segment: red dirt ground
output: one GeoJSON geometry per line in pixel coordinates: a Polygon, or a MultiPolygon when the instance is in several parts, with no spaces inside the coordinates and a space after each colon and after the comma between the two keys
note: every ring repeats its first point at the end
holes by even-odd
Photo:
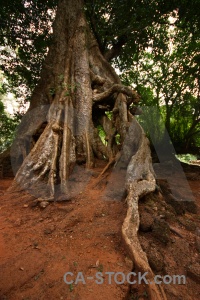
{"type": "MultiPolygon", "coordinates": [[[[121,228],[126,212],[126,204],[114,197],[109,200],[103,200],[102,195],[107,183],[106,177],[96,186],[97,176],[104,166],[99,166],[84,189],[69,201],[52,203],[43,209],[34,203],[35,198],[25,192],[11,193],[5,190],[12,184],[12,178],[7,178],[0,180],[0,268],[1,272],[0,285],[0,300],[37,300],[48,299],[87,300],[148,299],[144,286],[131,286],[127,283],[117,285],[112,279],[112,284],[108,284],[108,278],[105,274],[103,285],[97,285],[94,280],[87,279],[87,277],[95,276],[95,272],[122,272],[126,275],[133,270],[133,265],[128,257],[121,238],[121,228]],[[67,285],[62,278],[67,271],[75,274],[74,280],[78,272],[83,272],[86,284],[80,283],[67,285]]],[[[153,237],[152,232],[140,232],[140,238],[143,242],[143,247],[147,249],[157,247],[164,257],[164,268],[159,274],[186,274],[188,264],[200,264],[197,248],[196,241],[200,227],[199,210],[197,214],[187,212],[178,219],[186,218],[195,224],[195,229],[190,230],[173,219],[169,221],[182,236],[170,232],[170,242],[165,246],[153,237]],[[176,259],[178,255],[179,264],[176,259]]],[[[179,299],[183,300],[198,299],[200,291],[198,284],[199,276],[189,272],[187,284],[179,286],[167,285],[166,290],[168,299],[179,299]]],[[[196,176],[195,180],[190,180],[189,182],[196,200],[200,205],[200,186],[196,176]]],[[[145,210],[143,201],[140,208],[141,215],[145,210]]],[[[157,211],[154,205],[153,210],[157,211]]],[[[158,209],[160,204],[156,204],[158,209]]]]}

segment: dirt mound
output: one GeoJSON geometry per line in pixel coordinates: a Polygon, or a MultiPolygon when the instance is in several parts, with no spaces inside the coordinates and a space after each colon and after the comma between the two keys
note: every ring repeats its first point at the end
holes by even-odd
{"type": "MultiPolygon", "coordinates": [[[[107,172],[100,181],[96,178],[104,166],[100,165],[92,174],[86,186],[69,200],[49,204],[43,209],[39,206],[34,196],[24,192],[12,193],[6,192],[13,179],[4,179],[0,181],[0,247],[0,263],[2,276],[0,282],[0,299],[8,300],[21,299],[27,300],[46,299],[85,299],[89,300],[112,299],[148,299],[145,284],[135,284],[131,285],[126,282],[119,284],[123,279],[119,273],[115,278],[113,274],[109,285],[109,277],[106,272],[122,272],[126,274],[137,271],[128,257],[121,238],[121,229],[127,209],[123,193],[115,195],[113,187],[116,183],[110,184],[109,176],[113,175],[107,172]],[[67,280],[76,280],[77,273],[82,271],[79,283],[65,284],[64,279],[65,272],[72,272],[74,276],[68,275],[67,280]],[[104,277],[98,280],[103,284],[96,284],[96,272],[102,272],[104,277]]],[[[141,223],[139,237],[142,247],[147,254],[150,265],[155,274],[162,276],[186,275],[186,284],[163,284],[168,299],[197,299],[200,291],[198,284],[200,279],[199,275],[200,223],[199,215],[200,193],[199,181],[191,180],[189,182],[197,203],[197,209],[196,214],[185,210],[180,215],[171,204],[165,201],[165,196],[160,183],[160,190],[141,199],[139,208],[141,217],[141,223]]]]}

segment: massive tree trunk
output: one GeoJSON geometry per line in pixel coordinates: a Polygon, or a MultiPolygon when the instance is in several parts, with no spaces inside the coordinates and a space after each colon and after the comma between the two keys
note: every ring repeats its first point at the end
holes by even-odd
{"type": "Polygon", "coordinates": [[[37,190],[41,197],[55,197],[55,192],[66,192],[66,182],[75,164],[85,163],[87,168],[93,167],[95,157],[111,160],[115,157],[119,147],[114,138],[119,132],[122,145],[125,137],[130,119],[128,115],[125,95],[133,102],[138,100],[137,94],[129,88],[122,86],[119,79],[114,70],[101,54],[97,43],[91,33],[84,16],[81,1],[60,1],[57,11],[57,15],[54,25],[54,38],[47,57],[44,63],[40,81],[33,94],[29,111],[24,118],[20,126],[17,137],[12,148],[13,166],[16,171],[23,160],[23,163],[14,181],[19,182],[21,187],[37,190]],[[108,142],[107,148],[103,145],[98,134],[97,125],[102,126],[105,131],[108,142]],[[105,115],[105,111],[114,112],[112,121],[105,115]],[[55,186],[59,187],[59,191],[55,191],[55,186]]]}
{"type": "MultiPolygon", "coordinates": [[[[41,199],[49,200],[56,200],[70,193],[68,181],[73,170],[80,164],[84,165],[86,171],[95,166],[95,159],[104,159],[110,163],[116,160],[115,171],[127,170],[126,183],[128,212],[123,225],[122,234],[132,259],[137,267],[143,272],[148,271],[148,280],[153,282],[153,273],[148,263],[146,255],[142,250],[137,237],[137,233],[139,224],[138,201],[141,196],[155,190],[154,174],[152,169],[149,145],[142,129],[128,109],[130,103],[138,102],[139,98],[135,92],[130,88],[123,86],[114,70],[100,52],[98,45],[91,32],[84,16],[82,0],[61,0],[58,5],[54,28],[53,41],[43,66],[40,80],[32,96],[30,109],[22,121],[15,141],[12,148],[13,166],[17,171],[12,189],[25,189],[41,199]],[[100,125],[105,132],[107,144],[103,144],[99,136],[98,129],[100,125]],[[111,119],[104,112],[110,112],[111,119]],[[120,140],[115,139],[117,134],[120,140]]],[[[150,299],[166,299],[162,287],[152,284],[148,286],[150,299]]]]}

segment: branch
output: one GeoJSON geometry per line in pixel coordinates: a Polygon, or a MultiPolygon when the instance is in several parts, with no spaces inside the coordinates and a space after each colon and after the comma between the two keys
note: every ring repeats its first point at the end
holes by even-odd
{"type": "Polygon", "coordinates": [[[199,122],[200,124],[200,118],[199,118],[195,120],[194,120],[189,130],[187,135],[190,137],[190,136],[194,134],[193,132],[191,135],[192,130],[198,125],[199,122]]]}
{"type": "Polygon", "coordinates": [[[186,136],[187,140],[191,138],[191,137],[196,135],[200,133],[200,130],[195,130],[197,131],[192,132],[192,130],[189,130],[186,136]]]}
{"type": "Polygon", "coordinates": [[[110,61],[115,57],[119,55],[122,49],[122,47],[127,41],[128,40],[127,35],[121,35],[123,36],[119,37],[119,41],[117,43],[113,44],[113,47],[104,54],[104,58],[108,61],[110,61]]]}

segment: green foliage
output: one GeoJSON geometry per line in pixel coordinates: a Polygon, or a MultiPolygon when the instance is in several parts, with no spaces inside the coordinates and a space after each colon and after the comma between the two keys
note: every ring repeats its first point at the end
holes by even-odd
{"type": "MultiPolygon", "coordinates": [[[[136,88],[142,99],[142,105],[146,107],[150,105],[158,108],[162,116],[167,130],[174,145],[180,148],[188,148],[200,146],[200,107],[199,103],[200,87],[199,56],[200,36],[188,31],[188,26],[183,26],[184,21],[178,19],[178,15],[176,15],[176,24],[171,21],[167,24],[163,24],[158,27],[154,27],[154,39],[148,48],[139,51],[137,55],[137,63],[133,65],[132,69],[128,71],[122,76],[122,81],[136,84],[136,88]],[[161,40],[163,45],[159,44],[161,40]]],[[[140,117],[141,121],[144,118],[147,127],[154,127],[154,134],[159,141],[160,134],[164,132],[159,123],[157,123],[158,119],[152,110],[152,116],[146,115],[140,117]]]]}
{"type": "Polygon", "coordinates": [[[155,145],[155,143],[158,144],[162,143],[165,131],[165,124],[162,117],[162,114],[161,114],[159,109],[155,106],[143,106],[142,109],[142,114],[137,117],[137,118],[139,122],[143,128],[150,141],[155,145]]]}
{"type": "Polygon", "coordinates": [[[1,100],[0,101],[0,153],[7,149],[11,144],[13,140],[16,128],[19,123],[20,119],[20,115],[16,115],[12,118],[8,116],[4,109],[4,106],[1,100]]]}
{"type": "Polygon", "coordinates": [[[114,47],[120,56],[115,59],[114,63],[121,71],[130,68],[133,62],[138,49],[143,49],[148,46],[149,41],[153,38],[153,32],[150,26],[154,26],[161,22],[164,22],[167,18],[167,13],[174,9],[176,6],[173,2],[169,3],[169,1],[161,1],[153,0],[150,2],[146,0],[141,1],[139,0],[121,0],[123,1],[115,0],[110,1],[104,0],[86,0],[86,12],[89,22],[103,54],[104,54],[112,47],[114,47]],[[147,9],[148,11],[148,18],[147,15],[147,9]]]}
{"type": "Polygon", "coordinates": [[[121,143],[120,134],[116,134],[115,137],[115,141],[117,145],[120,145],[121,143]]]}
{"type": "Polygon", "coordinates": [[[35,0],[36,1],[6,0],[1,0],[0,21],[0,39],[1,69],[7,77],[9,85],[5,86],[18,96],[20,96],[25,93],[25,86],[26,88],[26,96],[30,95],[39,77],[43,61],[48,47],[51,40],[51,27],[54,16],[51,12],[55,9],[57,2],[56,0],[41,1],[35,0]],[[22,91],[16,87],[24,85],[23,91],[22,91]]]}
{"type": "Polygon", "coordinates": [[[73,292],[74,288],[73,284],[70,284],[69,287],[69,291],[72,292],[73,292]]]}
{"type": "Polygon", "coordinates": [[[102,126],[100,125],[97,126],[97,127],[99,135],[99,136],[101,139],[104,145],[105,143],[106,145],[106,139],[105,141],[106,135],[106,134],[102,126]]]}
{"type": "MultiPolygon", "coordinates": [[[[153,0],[150,2],[146,0],[122,0],[124,1],[114,0],[110,1],[106,0],[85,0],[85,11],[92,30],[99,44],[101,50],[104,55],[112,46],[117,50],[117,57],[113,62],[122,70],[129,69],[137,60],[137,54],[138,50],[145,49],[154,38],[154,27],[161,23],[167,22],[168,13],[174,9],[182,7],[181,14],[183,20],[187,16],[192,14],[185,5],[185,1],[178,1],[178,4],[173,1],[161,0],[153,0]]],[[[23,84],[28,88],[29,95],[33,89],[40,75],[43,60],[49,46],[52,41],[51,28],[55,15],[55,11],[58,0],[39,1],[3,0],[1,2],[0,21],[1,25],[0,29],[1,61],[1,66],[3,70],[8,77],[11,86],[16,87],[23,84]]],[[[157,41],[157,47],[165,47],[165,39],[163,38],[157,41]]],[[[195,1],[193,6],[189,5],[195,13],[195,1]]],[[[15,93],[19,93],[19,89],[14,89],[15,93]]]]}
{"type": "Polygon", "coordinates": [[[110,111],[106,111],[105,113],[107,117],[111,120],[112,120],[112,112],[110,111]]]}
{"type": "Polygon", "coordinates": [[[193,161],[197,160],[197,157],[195,155],[188,153],[186,154],[177,155],[177,158],[181,161],[185,163],[191,163],[189,162],[193,161]]]}

